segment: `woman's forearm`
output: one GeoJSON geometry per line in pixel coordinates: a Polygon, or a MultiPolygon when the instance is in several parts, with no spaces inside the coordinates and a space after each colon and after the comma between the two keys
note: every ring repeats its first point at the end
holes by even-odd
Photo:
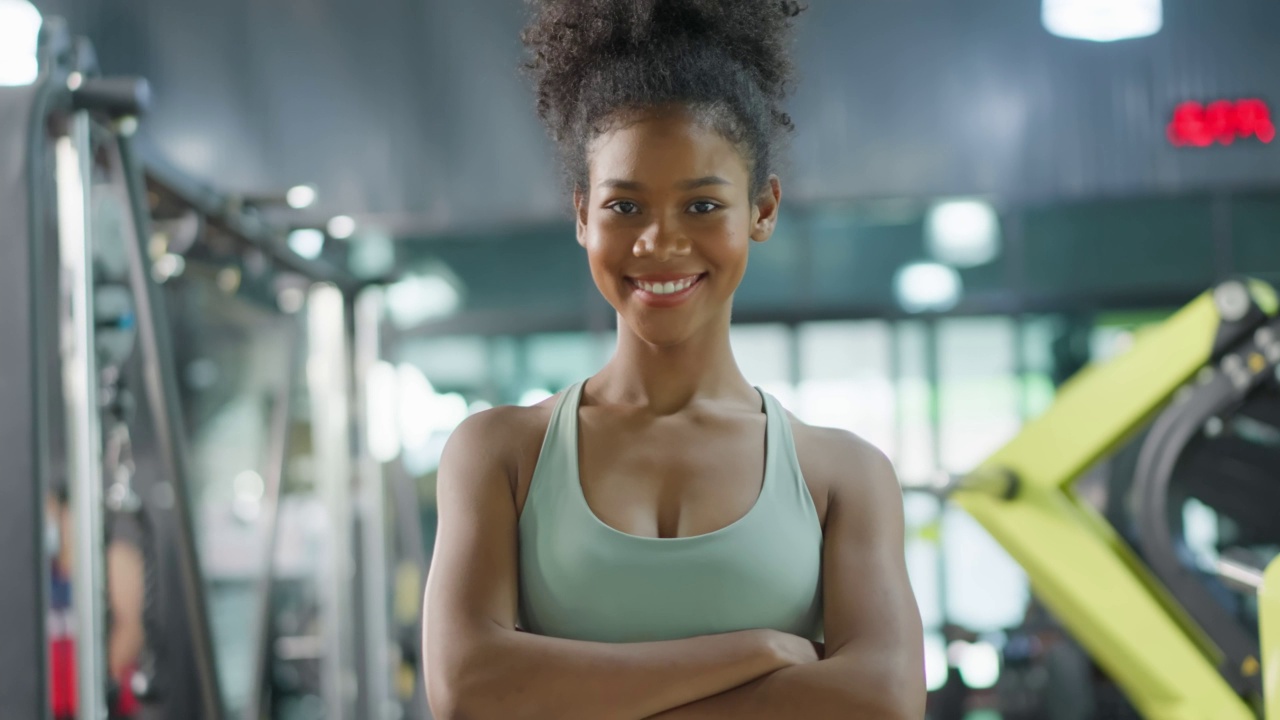
{"type": "Polygon", "coordinates": [[[431,705],[438,719],[530,718],[638,720],[727,691],[804,659],[796,644],[805,642],[773,631],[756,630],[660,642],[625,644],[592,643],[552,638],[495,628],[485,633],[445,677],[435,676],[431,705]]]}
{"type": "Polygon", "coordinates": [[[785,668],[720,694],[654,715],[648,720],[770,720],[781,717],[802,717],[814,720],[921,720],[924,711],[922,694],[914,692],[912,684],[903,682],[891,669],[874,658],[845,653],[817,663],[785,668]]]}

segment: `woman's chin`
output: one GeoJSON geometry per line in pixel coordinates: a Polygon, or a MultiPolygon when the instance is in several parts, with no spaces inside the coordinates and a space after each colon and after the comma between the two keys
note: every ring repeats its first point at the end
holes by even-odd
{"type": "Polygon", "coordinates": [[[662,348],[673,347],[685,344],[697,335],[698,329],[694,324],[686,321],[670,322],[676,318],[668,318],[663,321],[653,322],[648,319],[631,318],[624,316],[624,320],[631,333],[646,344],[655,347],[662,348]]]}

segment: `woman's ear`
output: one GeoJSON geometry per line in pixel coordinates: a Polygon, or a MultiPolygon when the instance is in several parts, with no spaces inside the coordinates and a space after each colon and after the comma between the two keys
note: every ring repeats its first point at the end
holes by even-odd
{"type": "Polygon", "coordinates": [[[781,189],[779,177],[771,174],[766,185],[755,199],[753,203],[753,221],[750,235],[752,240],[758,242],[765,242],[771,237],[776,227],[781,198],[781,189]]]}
{"type": "Polygon", "coordinates": [[[581,187],[575,186],[573,194],[573,200],[576,223],[576,231],[577,241],[580,246],[586,247],[587,208],[588,195],[582,191],[581,187]]]}

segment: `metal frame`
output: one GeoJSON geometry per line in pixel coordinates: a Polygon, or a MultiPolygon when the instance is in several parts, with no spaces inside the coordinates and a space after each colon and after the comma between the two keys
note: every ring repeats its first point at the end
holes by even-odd
{"type": "Polygon", "coordinates": [[[359,287],[362,283],[347,272],[327,262],[303,258],[291,250],[287,244],[270,232],[270,228],[256,218],[237,211],[237,206],[229,198],[173,173],[167,173],[153,166],[146,169],[145,178],[150,186],[169,195],[195,210],[213,226],[228,232],[249,247],[262,252],[285,268],[317,281],[333,283],[348,293],[359,287]]]}
{"type": "Polygon", "coordinates": [[[90,216],[93,163],[89,113],[80,111],[72,115],[68,135],[55,141],[61,282],[60,324],[62,385],[67,431],[67,472],[74,531],[73,600],[76,629],[77,716],[83,720],[98,720],[107,714],[106,681],[106,599],[102,457],[102,438],[95,336],[93,238],[90,216]]]}
{"type": "MultiPolygon", "coordinates": [[[[1108,364],[1088,368],[1064,387],[1055,404],[961,483],[953,498],[988,530],[1025,569],[1038,596],[1125,691],[1138,710],[1150,718],[1212,717],[1218,720],[1251,720],[1255,713],[1218,672],[1211,643],[1182,613],[1104,518],[1074,497],[1070,483],[1143,425],[1212,359],[1223,319],[1212,295],[1206,292],[1166,322],[1140,336],[1131,350],[1108,364]],[[981,483],[982,479],[1007,474],[1017,477],[1014,494],[991,492],[991,487],[1008,488],[1008,483],[981,483]]],[[[1276,312],[1275,292],[1256,283],[1249,287],[1255,303],[1270,315],[1276,312]]]]}
{"type": "Polygon", "coordinates": [[[1258,594],[1261,644],[1263,652],[1263,681],[1265,701],[1265,720],[1280,720],[1280,558],[1275,558],[1265,572],[1262,586],[1258,594]]]}
{"type": "Polygon", "coordinates": [[[318,284],[312,289],[307,303],[308,343],[309,354],[307,365],[311,420],[316,464],[316,483],[327,511],[329,526],[326,569],[321,573],[321,614],[325,648],[322,671],[327,720],[345,720],[352,717],[358,681],[354,664],[355,636],[353,612],[353,594],[351,486],[352,480],[348,358],[346,302],[340,289],[330,284],[318,284]]]}
{"type": "Polygon", "coordinates": [[[7,341],[0,345],[0,408],[0,442],[9,471],[0,483],[0,505],[6,512],[0,524],[0,573],[6,580],[0,587],[0,658],[0,707],[15,717],[41,719],[50,717],[49,688],[44,668],[49,664],[46,619],[49,573],[44,544],[44,492],[47,485],[49,441],[50,350],[56,346],[45,329],[52,324],[51,304],[38,299],[39,288],[49,280],[45,212],[40,196],[46,188],[46,146],[43,121],[58,91],[43,82],[28,88],[0,88],[1,127],[16,129],[0,139],[0,192],[5,202],[19,204],[0,227],[5,262],[0,263],[0,333],[7,341]]]}
{"type": "Polygon", "coordinates": [[[362,292],[355,301],[354,316],[356,403],[359,490],[356,507],[360,527],[361,627],[363,654],[361,692],[364,707],[361,715],[372,720],[391,720],[397,715],[393,709],[394,687],[390,664],[389,574],[387,560],[391,549],[387,540],[385,479],[382,466],[370,449],[368,415],[369,411],[368,378],[380,356],[382,319],[384,304],[382,289],[371,288],[362,292]]]}
{"type": "Polygon", "coordinates": [[[287,466],[289,443],[289,430],[293,412],[294,374],[302,369],[299,360],[303,344],[303,336],[300,326],[292,339],[286,380],[278,390],[273,402],[264,479],[264,491],[261,505],[264,542],[262,563],[256,583],[256,604],[253,623],[255,642],[253,652],[252,688],[242,716],[246,720],[259,720],[264,717],[264,709],[269,707],[272,650],[271,646],[274,575],[279,526],[279,514],[281,490],[287,466]]]}
{"type": "Polygon", "coordinates": [[[150,414],[163,477],[172,497],[172,522],[168,524],[176,549],[181,598],[187,623],[186,640],[191,643],[190,661],[194,663],[199,706],[202,720],[221,720],[224,711],[205,599],[205,588],[191,514],[189,461],[186,444],[187,435],[182,412],[168,317],[160,289],[151,278],[147,248],[150,238],[150,225],[141,170],[129,138],[120,136],[118,143],[120,160],[128,186],[135,238],[128,246],[130,265],[130,284],[134,299],[145,386],[144,393],[150,414]]]}
{"type": "MultiPolygon", "coordinates": [[[[1236,360],[1247,375],[1239,380],[1216,368],[1200,379],[1190,396],[1170,408],[1157,420],[1143,446],[1135,476],[1135,490],[1143,501],[1138,509],[1139,538],[1144,557],[1159,577],[1207,634],[1222,657],[1220,670],[1237,691],[1256,697],[1261,695],[1261,679],[1258,672],[1259,643],[1209,593],[1204,584],[1178,559],[1167,513],[1170,486],[1185,449],[1211,418],[1228,413],[1262,382],[1270,378],[1277,363],[1264,361],[1263,350],[1249,342],[1222,360],[1224,367],[1236,360]],[[1244,358],[1255,357],[1261,362],[1251,369],[1244,358]]],[[[1280,319],[1271,323],[1272,332],[1280,332],[1280,319]]]]}

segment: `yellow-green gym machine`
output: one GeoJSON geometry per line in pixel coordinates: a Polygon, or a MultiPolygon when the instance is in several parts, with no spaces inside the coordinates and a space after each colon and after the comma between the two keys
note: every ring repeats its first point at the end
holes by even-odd
{"type": "Polygon", "coordinates": [[[1276,291],[1264,282],[1241,279],[1228,281],[1199,297],[1160,325],[1138,334],[1131,349],[1112,361],[1088,368],[1064,386],[1053,406],[972,473],[958,480],[951,497],[985,527],[1027,571],[1034,592],[1126,693],[1143,717],[1159,720],[1280,720],[1280,559],[1263,567],[1280,542],[1280,321],[1276,291]],[[1133,482],[1133,523],[1125,535],[1074,493],[1074,481],[1130,441],[1141,443],[1133,482]],[[1190,561],[1169,508],[1190,496],[1233,518],[1230,542],[1208,569],[1190,561]],[[1241,597],[1245,613],[1231,611],[1210,588],[1230,588],[1241,597]]]}

